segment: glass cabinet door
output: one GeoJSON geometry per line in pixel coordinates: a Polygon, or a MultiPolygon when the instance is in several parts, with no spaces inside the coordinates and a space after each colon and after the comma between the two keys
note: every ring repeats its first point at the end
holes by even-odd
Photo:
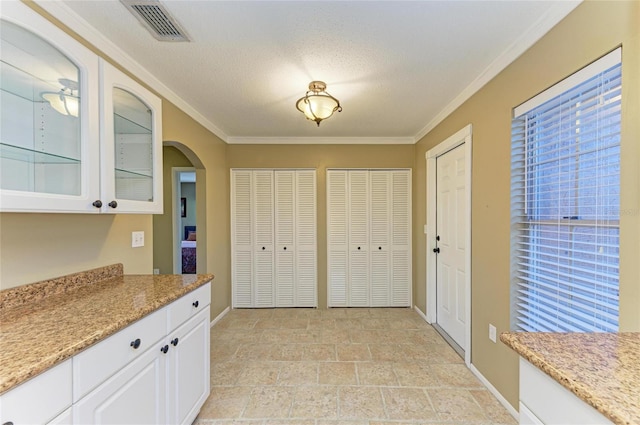
{"type": "Polygon", "coordinates": [[[92,204],[98,193],[98,149],[95,135],[93,146],[90,140],[91,129],[97,131],[97,57],[70,37],[19,2],[7,2],[3,7],[0,26],[0,169],[1,211],[35,211],[98,212],[92,204]]]}
{"type": "Polygon", "coordinates": [[[102,87],[104,106],[102,147],[105,181],[104,191],[107,202],[103,207],[105,212],[139,212],[162,213],[162,182],[161,135],[160,131],[161,109],[160,99],[123,73],[102,60],[101,65],[102,87]]]}

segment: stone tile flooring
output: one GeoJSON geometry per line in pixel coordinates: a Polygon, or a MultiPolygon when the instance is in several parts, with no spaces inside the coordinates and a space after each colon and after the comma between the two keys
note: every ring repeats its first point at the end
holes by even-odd
{"type": "Polygon", "coordinates": [[[517,424],[513,418],[466,367],[463,361],[432,327],[411,309],[262,309],[258,310],[232,310],[211,329],[211,393],[194,424],[239,425],[380,425],[463,424],[476,425],[517,424]]]}

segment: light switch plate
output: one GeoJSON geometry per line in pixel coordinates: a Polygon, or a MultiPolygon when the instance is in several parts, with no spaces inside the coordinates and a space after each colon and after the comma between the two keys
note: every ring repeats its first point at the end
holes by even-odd
{"type": "Polygon", "coordinates": [[[136,231],[132,232],[132,241],[131,246],[134,247],[143,247],[144,245],[144,231],[136,231]]]}

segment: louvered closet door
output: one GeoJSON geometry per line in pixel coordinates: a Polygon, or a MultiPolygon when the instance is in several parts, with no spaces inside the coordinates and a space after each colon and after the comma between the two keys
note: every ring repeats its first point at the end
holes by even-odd
{"type": "Polygon", "coordinates": [[[327,170],[326,178],[327,192],[327,212],[328,280],[328,307],[343,307],[348,305],[347,295],[349,246],[348,224],[349,218],[347,213],[348,199],[348,172],[341,170],[327,170]]]}
{"type": "Polygon", "coordinates": [[[317,258],[316,181],[316,170],[297,170],[295,174],[295,247],[295,268],[296,274],[295,287],[295,307],[317,307],[317,258]]]}
{"type": "Polygon", "coordinates": [[[252,196],[254,200],[253,206],[253,233],[255,237],[254,244],[254,264],[253,287],[254,300],[253,307],[271,307],[275,306],[274,285],[274,257],[273,253],[274,241],[274,179],[272,170],[255,170],[253,174],[252,196]]]}
{"type": "Polygon", "coordinates": [[[411,247],[411,172],[407,170],[390,171],[391,187],[390,205],[391,211],[391,227],[390,235],[391,243],[390,292],[391,296],[389,306],[405,307],[411,305],[412,272],[411,247]]]}
{"type": "Polygon", "coordinates": [[[369,231],[369,172],[357,170],[348,172],[349,200],[348,204],[349,224],[349,262],[348,297],[347,306],[360,307],[370,306],[370,294],[369,231]]]}
{"type": "Polygon", "coordinates": [[[231,184],[232,223],[233,221],[232,234],[233,252],[232,260],[233,306],[239,308],[253,307],[252,283],[253,279],[253,253],[254,247],[252,235],[253,222],[252,213],[252,172],[233,170],[231,184]]]}
{"type": "Polygon", "coordinates": [[[370,225],[370,272],[371,294],[370,305],[375,307],[391,305],[391,288],[389,231],[391,226],[391,204],[390,200],[391,190],[391,174],[387,171],[370,171],[370,206],[371,210],[370,225]]]}
{"type": "Polygon", "coordinates": [[[296,248],[294,242],[295,224],[295,171],[275,171],[275,248],[276,270],[275,282],[276,298],[276,307],[295,307],[295,254],[296,248]]]}

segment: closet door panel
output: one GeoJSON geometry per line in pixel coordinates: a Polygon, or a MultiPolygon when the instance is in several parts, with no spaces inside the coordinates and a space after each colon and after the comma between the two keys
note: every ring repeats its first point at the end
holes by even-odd
{"type": "Polygon", "coordinates": [[[371,307],[390,306],[390,285],[389,230],[391,226],[390,201],[391,181],[390,172],[376,170],[370,172],[370,235],[371,239],[370,248],[371,275],[370,279],[371,289],[371,307]]]}
{"type": "Polygon", "coordinates": [[[252,217],[252,172],[235,170],[232,173],[232,183],[231,198],[233,223],[232,230],[233,256],[232,254],[233,303],[234,307],[244,308],[252,306],[253,256],[252,217]]]}
{"type": "Polygon", "coordinates": [[[392,263],[391,268],[391,292],[392,296],[390,306],[411,306],[412,268],[411,255],[411,173],[407,170],[391,171],[391,221],[392,225],[390,234],[391,240],[392,263]]]}
{"type": "Polygon", "coordinates": [[[341,170],[328,170],[326,175],[327,197],[327,217],[328,275],[328,307],[342,307],[347,306],[347,298],[349,243],[348,224],[349,218],[347,213],[348,201],[348,172],[341,170]]]}
{"type": "Polygon", "coordinates": [[[369,222],[370,218],[369,211],[369,171],[354,170],[348,172],[349,180],[348,208],[349,218],[348,222],[349,228],[349,244],[350,248],[349,269],[350,273],[348,283],[348,306],[370,306],[369,260],[369,222]]]}
{"type": "Polygon", "coordinates": [[[295,174],[295,248],[295,267],[296,271],[295,292],[295,304],[299,307],[317,307],[317,250],[316,189],[316,170],[297,170],[295,174]]]}
{"type": "Polygon", "coordinates": [[[253,232],[255,240],[254,247],[254,268],[253,285],[254,307],[271,307],[275,306],[274,293],[274,257],[273,253],[274,243],[274,184],[272,171],[256,170],[253,174],[253,232]]]}
{"type": "Polygon", "coordinates": [[[275,258],[276,262],[275,291],[275,307],[295,307],[295,270],[296,266],[294,236],[296,224],[295,219],[294,193],[295,189],[295,171],[275,171],[274,175],[275,179],[275,258]]]}

